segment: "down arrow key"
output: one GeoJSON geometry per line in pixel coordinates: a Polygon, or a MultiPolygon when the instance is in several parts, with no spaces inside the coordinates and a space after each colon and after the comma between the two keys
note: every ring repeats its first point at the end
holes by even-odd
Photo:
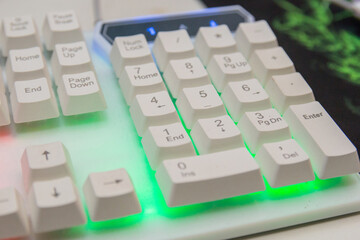
{"type": "Polygon", "coordinates": [[[56,198],[60,196],[60,194],[54,186],[52,196],[54,196],[56,198]]]}

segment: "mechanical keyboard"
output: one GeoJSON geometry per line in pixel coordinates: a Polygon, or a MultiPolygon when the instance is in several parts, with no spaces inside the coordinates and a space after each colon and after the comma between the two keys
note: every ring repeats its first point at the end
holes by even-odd
{"type": "Polygon", "coordinates": [[[4,77],[0,81],[0,239],[23,237],[27,239],[172,239],[226,239],[360,211],[360,166],[357,150],[317,100],[316,95],[283,49],[266,21],[256,19],[239,5],[185,13],[99,22],[92,33],[82,32],[74,11],[48,13],[40,32],[29,15],[3,19],[0,38],[3,58],[4,77]]]}

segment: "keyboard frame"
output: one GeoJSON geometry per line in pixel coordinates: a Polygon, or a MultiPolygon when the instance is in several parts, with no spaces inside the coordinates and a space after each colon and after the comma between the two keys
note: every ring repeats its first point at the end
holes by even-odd
{"type": "Polygon", "coordinates": [[[160,239],[227,239],[318,220],[360,211],[360,176],[355,174],[328,180],[319,180],[276,189],[272,189],[265,181],[267,190],[265,191],[213,202],[173,208],[167,207],[155,179],[155,172],[151,170],[138,137],[113,69],[104,51],[107,47],[99,48],[97,27],[94,33],[85,33],[87,42],[93,61],[108,107],[107,111],[70,117],[60,116],[60,118],[38,122],[14,125],[0,128],[0,166],[7,166],[0,170],[0,187],[15,186],[25,196],[22,184],[20,159],[24,149],[29,145],[48,143],[54,141],[62,141],[71,155],[76,184],[79,189],[84,207],[86,207],[82,191],[82,187],[88,174],[92,172],[112,170],[116,168],[126,168],[133,181],[143,212],[140,214],[120,219],[95,223],[88,220],[86,225],[66,230],[28,237],[31,239],[99,239],[160,239]]]}
{"type": "MultiPolygon", "coordinates": [[[[225,16],[228,14],[236,14],[243,18],[244,22],[251,22],[255,21],[254,16],[250,14],[247,10],[238,5],[232,5],[234,6],[217,7],[200,10],[186,12],[184,13],[165,14],[157,15],[152,15],[141,17],[130,18],[124,19],[118,19],[106,21],[100,21],[95,25],[94,32],[94,43],[108,55],[110,52],[112,46],[113,45],[109,43],[113,40],[101,34],[103,30],[103,26],[107,29],[107,26],[116,25],[125,25],[131,23],[140,25],[149,23],[153,22],[157,22],[171,20],[181,20],[181,18],[185,18],[185,19],[197,16],[202,16],[206,17],[211,16],[225,16]]],[[[145,28],[144,31],[138,33],[143,33],[147,38],[148,36],[145,28]]],[[[193,37],[194,33],[189,36],[193,37]]],[[[154,41],[150,40],[149,43],[151,43],[154,41]]],[[[120,36],[127,36],[124,34],[120,36]]],[[[172,29],[176,30],[177,28],[172,29]]],[[[181,24],[181,22],[178,23],[181,24]]]]}

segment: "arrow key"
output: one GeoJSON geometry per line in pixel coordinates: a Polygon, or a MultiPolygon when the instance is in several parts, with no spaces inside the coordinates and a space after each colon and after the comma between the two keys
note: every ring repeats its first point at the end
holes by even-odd
{"type": "Polygon", "coordinates": [[[131,180],[126,170],[124,169],[117,169],[112,171],[91,173],[88,177],[83,187],[84,194],[89,211],[90,217],[93,221],[101,221],[119,218],[139,213],[142,211],[134,188],[131,180]]]}
{"type": "Polygon", "coordinates": [[[28,191],[30,187],[33,182],[38,181],[50,180],[67,176],[72,176],[72,173],[69,154],[61,142],[54,142],[50,143],[41,145],[35,145],[27,147],[24,152],[21,160],[22,164],[22,169],[25,188],[28,191]]]}
{"type": "Polygon", "coordinates": [[[35,233],[40,233],[69,228],[75,226],[82,225],[86,223],[84,211],[82,207],[79,196],[78,191],[75,187],[70,177],[65,177],[54,180],[48,181],[34,182],[30,190],[28,200],[30,216],[32,227],[35,233]]]}

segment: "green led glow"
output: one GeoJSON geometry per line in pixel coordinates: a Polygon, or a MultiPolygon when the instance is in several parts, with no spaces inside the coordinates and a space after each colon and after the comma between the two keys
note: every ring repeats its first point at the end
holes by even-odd
{"type": "Polygon", "coordinates": [[[63,116],[63,124],[67,126],[71,126],[74,125],[77,127],[81,126],[82,125],[97,124],[98,122],[105,121],[106,119],[106,117],[104,113],[102,112],[96,112],[92,113],[89,113],[71,116],[63,116]]]}
{"type": "Polygon", "coordinates": [[[282,199],[287,198],[298,197],[302,195],[305,195],[315,193],[315,192],[324,190],[328,188],[332,188],[338,185],[341,185],[342,181],[343,181],[341,177],[327,180],[322,180],[316,177],[314,181],[306,182],[288,186],[281,187],[279,188],[271,188],[266,179],[264,177],[264,180],[266,188],[266,192],[269,199],[282,199]]]}
{"type": "Polygon", "coordinates": [[[254,158],[256,154],[252,153],[249,148],[246,142],[244,140],[244,144],[249,153],[251,154],[253,158],[254,158]]]}
{"type": "Polygon", "coordinates": [[[141,222],[144,216],[144,212],[138,214],[125,217],[117,219],[110,220],[97,222],[92,222],[90,218],[89,219],[89,214],[87,210],[88,222],[87,226],[86,224],[86,229],[92,231],[100,231],[102,232],[106,231],[117,230],[120,228],[130,228],[141,222]]]}

